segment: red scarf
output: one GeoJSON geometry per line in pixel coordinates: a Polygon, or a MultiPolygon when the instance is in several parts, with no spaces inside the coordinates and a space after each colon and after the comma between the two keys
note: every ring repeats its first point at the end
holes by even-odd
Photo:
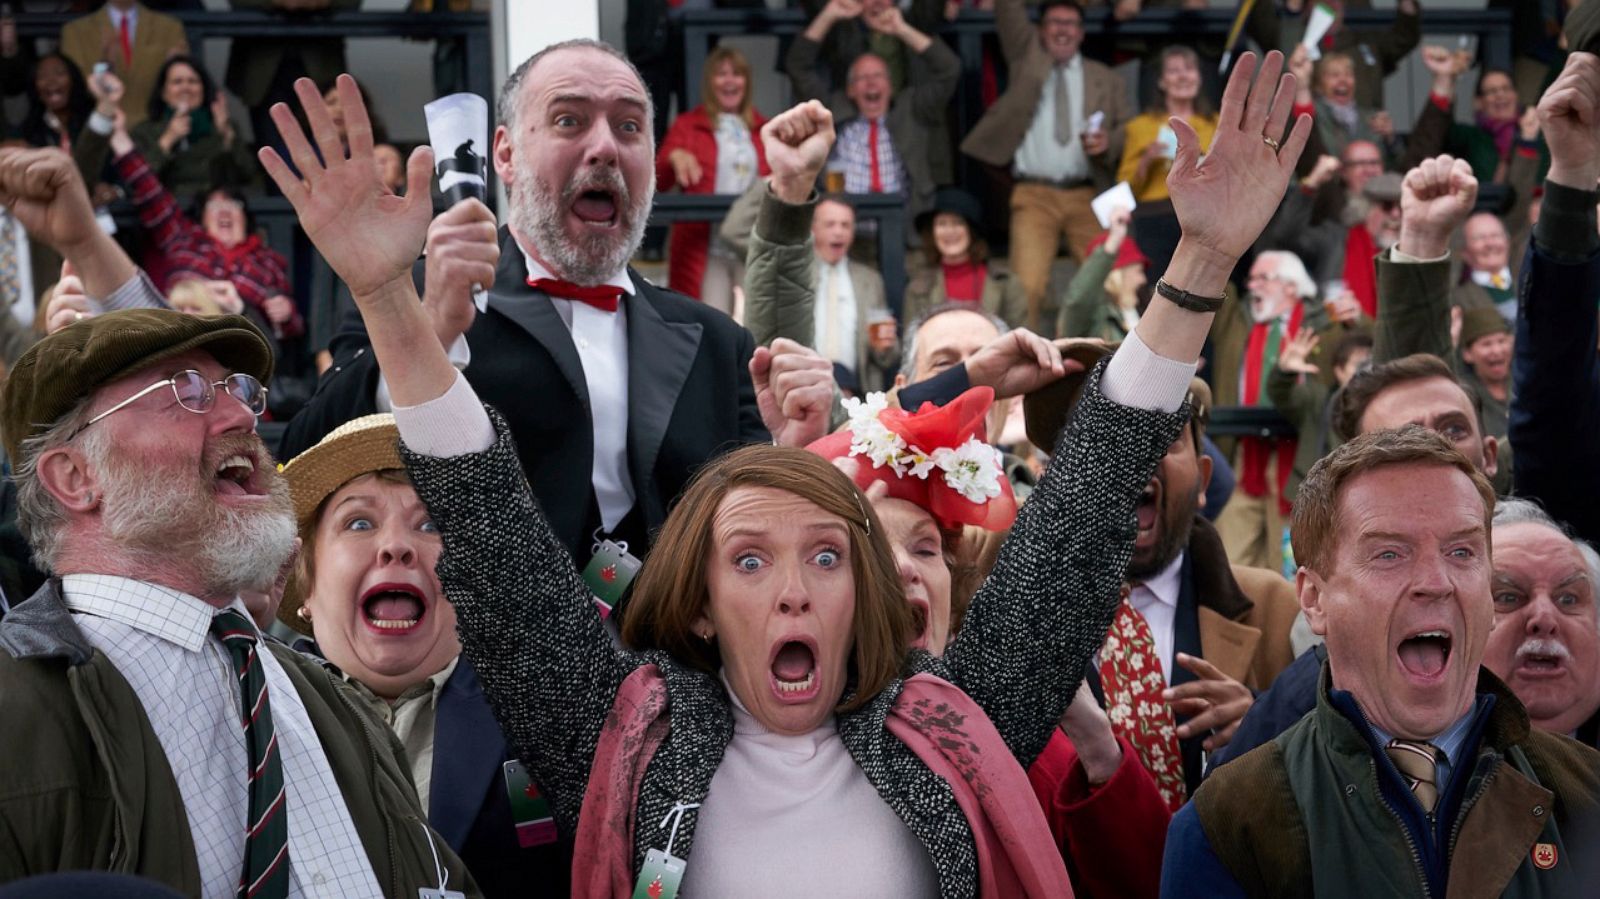
{"type": "Polygon", "coordinates": [[[1364,315],[1373,320],[1377,318],[1377,288],[1375,258],[1379,252],[1375,242],[1364,223],[1358,223],[1348,229],[1345,250],[1343,278],[1348,288],[1359,301],[1364,315]]]}
{"type": "Polygon", "coordinates": [[[981,303],[984,283],[986,279],[986,266],[968,261],[958,264],[941,263],[947,300],[954,302],[981,303]]]}
{"type": "MultiPolygon", "coordinates": [[[[1242,465],[1238,483],[1247,495],[1254,497],[1266,496],[1268,492],[1266,472],[1271,457],[1275,452],[1277,459],[1277,483],[1280,513],[1287,516],[1292,506],[1284,496],[1297,447],[1297,440],[1250,437],[1241,437],[1242,465]]],[[[1276,340],[1272,333],[1274,322],[1259,322],[1252,326],[1245,354],[1241,402],[1247,407],[1263,404],[1265,378],[1277,361],[1276,353],[1269,354],[1267,350],[1281,347],[1281,341],[1294,338],[1302,325],[1305,309],[1304,302],[1297,302],[1281,335],[1276,340]]]]}
{"type": "Polygon", "coordinates": [[[213,241],[217,249],[229,269],[236,268],[240,260],[258,251],[262,242],[258,235],[252,234],[239,243],[229,247],[224,247],[221,243],[213,241]]]}

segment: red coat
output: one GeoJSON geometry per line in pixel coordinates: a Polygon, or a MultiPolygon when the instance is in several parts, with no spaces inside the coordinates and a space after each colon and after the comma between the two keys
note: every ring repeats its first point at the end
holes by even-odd
{"type": "Polygon", "coordinates": [[[1027,773],[1041,804],[1056,844],[1061,848],[1078,899],[1138,899],[1158,897],[1166,834],[1171,816],[1152,779],[1129,744],[1119,737],[1124,759],[1108,782],[1091,792],[1073,744],[1058,728],[1027,773]]]}
{"type": "MultiPolygon", "coordinates": [[[[684,193],[709,194],[714,190],[718,155],[713,120],[702,104],[678,116],[671,125],[658,151],[656,162],[658,191],[667,191],[677,185],[684,193]],[[678,185],[669,159],[675,149],[685,149],[695,157],[702,169],[702,178],[692,186],[678,185]]],[[[669,288],[698,299],[707,258],[712,222],[684,222],[672,225],[669,237],[669,288]]],[[[750,132],[758,164],[758,177],[771,174],[758,133],[766,119],[758,113],[753,113],[754,124],[750,132]]]]}

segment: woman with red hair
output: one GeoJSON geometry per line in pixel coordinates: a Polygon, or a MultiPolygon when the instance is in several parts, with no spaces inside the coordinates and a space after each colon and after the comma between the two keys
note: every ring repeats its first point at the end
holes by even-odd
{"type": "MultiPolygon", "coordinates": [[[[750,65],[739,50],[721,45],[710,53],[703,70],[701,90],[702,103],[676,117],[656,154],[657,188],[664,192],[676,186],[685,194],[743,194],[757,178],[770,173],[758,135],[766,120],[753,106],[750,65]]],[[[742,259],[727,248],[711,246],[712,222],[683,222],[672,225],[669,237],[669,288],[706,302],[726,312],[732,312],[732,287],[742,281],[742,259]]]]}

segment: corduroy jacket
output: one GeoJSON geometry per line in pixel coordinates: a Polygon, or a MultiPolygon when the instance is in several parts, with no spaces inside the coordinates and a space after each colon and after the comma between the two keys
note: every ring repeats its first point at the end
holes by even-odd
{"type": "MultiPolygon", "coordinates": [[[[592,608],[590,593],[529,493],[504,424],[491,408],[498,439],[485,452],[438,459],[402,451],[412,478],[445,542],[436,571],[457,612],[464,652],[477,669],[502,729],[550,800],[559,827],[574,830],[601,730],[624,678],[641,665],[656,664],[667,682],[670,730],[643,776],[632,838],[636,870],[650,849],[664,847],[669,835],[657,826],[677,803],[702,803],[733,732],[728,693],[715,674],[689,667],[661,651],[632,652],[615,646],[592,608]]],[[[1169,415],[1116,405],[1098,391],[1101,368],[1092,376],[1049,470],[1020,514],[989,578],[972,602],[960,633],[940,660],[919,649],[908,654],[901,676],[927,671],[958,686],[979,703],[1024,768],[1042,751],[1112,620],[1135,533],[1134,506],[1162,454],[1181,431],[1188,409],[1169,415]]],[[[836,718],[841,740],[880,795],[927,849],[945,897],[976,897],[980,876],[972,831],[952,792],[884,723],[902,685],[897,680],[860,708],[836,718]]],[[[672,853],[692,863],[697,815],[689,810],[677,827],[672,853]]]]}

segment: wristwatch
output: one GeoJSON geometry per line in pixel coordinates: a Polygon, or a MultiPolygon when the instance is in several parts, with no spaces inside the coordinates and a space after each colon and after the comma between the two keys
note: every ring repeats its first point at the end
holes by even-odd
{"type": "Polygon", "coordinates": [[[1172,286],[1163,279],[1158,279],[1155,287],[1156,293],[1181,308],[1198,313],[1217,313],[1225,302],[1225,297],[1209,297],[1197,295],[1172,286]]]}

